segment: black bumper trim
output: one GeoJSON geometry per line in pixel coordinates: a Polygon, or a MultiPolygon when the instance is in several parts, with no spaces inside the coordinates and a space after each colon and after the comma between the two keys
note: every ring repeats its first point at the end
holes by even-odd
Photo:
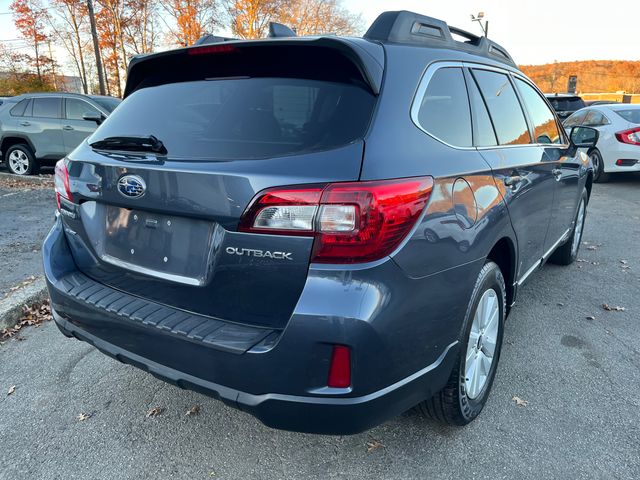
{"type": "Polygon", "coordinates": [[[154,327],[166,333],[185,337],[223,351],[238,354],[243,354],[271,334],[280,332],[275,330],[236,324],[175,309],[125,293],[99,283],[79,272],[72,272],[59,279],[55,286],[62,293],[90,305],[149,327],[154,327]]]}

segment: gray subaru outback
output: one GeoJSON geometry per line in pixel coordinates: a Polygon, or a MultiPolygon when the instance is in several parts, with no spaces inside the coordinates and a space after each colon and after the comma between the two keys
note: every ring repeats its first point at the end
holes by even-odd
{"type": "Polygon", "coordinates": [[[548,260],[567,266],[577,258],[594,171],[582,149],[596,142],[597,131],[578,127],[567,137],[549,103],[500,45],[410,11],[382,13],[362,38],[327,36],[296,38],[286,27],[272,28],[271,39],[248,41],[209,38],[195,46],[141,57],[131,62],[124,101],[96,132],[56,166],[57,219],[42,248],[54,319],[63,333],[178,386],[202,392],[253,415],[269,426],[299,431],[340,434],[363,431],[413,407],[441,422],[463,426],[478,416],[488,398],[500,357],[504,322],[522,284],[548,260]]]}
{"type": "Polygon", "coordinates": [[[95,131],[97,127],[116,107],[121,102],[117,98],[106,96],[63,93],[36,93],[21,95],[4,99],[0,108],[0,158],[11,173],[18,175],[38,174],[41,165],[52,165],[74,149],[87,137],[95,131]]]}

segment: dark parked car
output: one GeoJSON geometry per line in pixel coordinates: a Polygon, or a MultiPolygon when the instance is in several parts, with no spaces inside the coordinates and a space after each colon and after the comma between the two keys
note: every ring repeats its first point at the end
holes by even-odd
{"type": "Polygon", "coordinates": [[[113,97],[64,93],[39,93],[21,95],[6,99],[0,109],[0,158],[11,172],[18,175],[37,174],[41,165],[53,164],[70,152],[97,128],[100,123],[113,111],[121,101],[113,97]]]}
{"type": "Polygon", "coordinates": [[[365,430],[414,406],[439,421],[464,426],[480,413],[491,388],[501,351],[504,321],[522,283],[548,260],[567,265],[576,259],[594,172],[580,148],[594,145],[598,132],[582,127],[570,133],[583,139],[580,144],[571,143],[546,100],[500,45],[411,12],[382,13],[362,39],[327,36],[210,43],[146,56],[131,62],[124,102],[87,141],[56,166],[57,219],[42,248],[54,320],[65,335],[86,341],[110,356],[143,369],[178,386],[203,392],[253,415],[271,427],[311,432],[352,433],[365,430]],[[467,42],[455,41],[450,33],[467,37],[467,42]]]}
{"type": "Polygon", "coordinates": [[[586,105],[582,98],[576,95],[570,94],[559,94],[547,94],[546,96],[560,119],[563,120],[569,117],[572,113],[585,107],[586,105]]]}

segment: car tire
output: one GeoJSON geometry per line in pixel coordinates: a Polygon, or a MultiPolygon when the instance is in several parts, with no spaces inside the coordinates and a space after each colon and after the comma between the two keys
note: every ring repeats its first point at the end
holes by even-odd
{"type": "Polygon", "coordinates": [[[594,149],[589,152],[589,156],[592,162],[594,170],[594,177],[593,181],[596,183],[606,183],[609,179],[609,174],[604,172],[604,163],[601,155],[598,149],[594,149]]]}
{"type": "Polygon", "coordinates": [[[506,291],[504,278],[498,264],[488,260],[479,274],[468,306],[460,340],[460,352],[445,387],[431,398],[419,404],[416,409],[427,417],[444,424],[462,426],[471,422],[480,414],[488,398],[495,376],[500,355],[506,312],[506,291]],[[491,349],[491,342],[493,342],[493,351],[490,358],[487,354],[491,349]],[[483,380],[480,366],[486,374],[483,380]],[[477,371],[477,377],[472,374],[477,371]]]}
{"type": "Polygon", "coordinates": [[[37,174],[40,169],[34,154],[31,149],[27,144],[17,144],[8,148],[5,157],[5,162],[7,167],[10,172],[16,175],[28,175],[37,174]]]}
{"type": "Polygon", "coordinates": [[[563,245],[559,246],[549,259],[549,262],[560,265],[570,265],[577,259],[584,229],[584,224],[586,217],[586,209],[588,202],[588,197],[587,190],[583,189],[578,206],[574,223],[573,230],[570,237],[563,245]]]}

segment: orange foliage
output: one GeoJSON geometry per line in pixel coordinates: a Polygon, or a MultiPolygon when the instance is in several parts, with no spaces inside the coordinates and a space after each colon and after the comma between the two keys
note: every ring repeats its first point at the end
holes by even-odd
{"type": "Polygon", "coordinates": [[[519,68],[536,83],[541,90],[547,93],[559,93],[566,92],[569,75],[574,75],[578,77],[577,92],[611,92],[624,91],[628,93],[640,93],[640,61],[590,60],[588,61],[562,62],[540,65],[524,65],[519,68]]]}

